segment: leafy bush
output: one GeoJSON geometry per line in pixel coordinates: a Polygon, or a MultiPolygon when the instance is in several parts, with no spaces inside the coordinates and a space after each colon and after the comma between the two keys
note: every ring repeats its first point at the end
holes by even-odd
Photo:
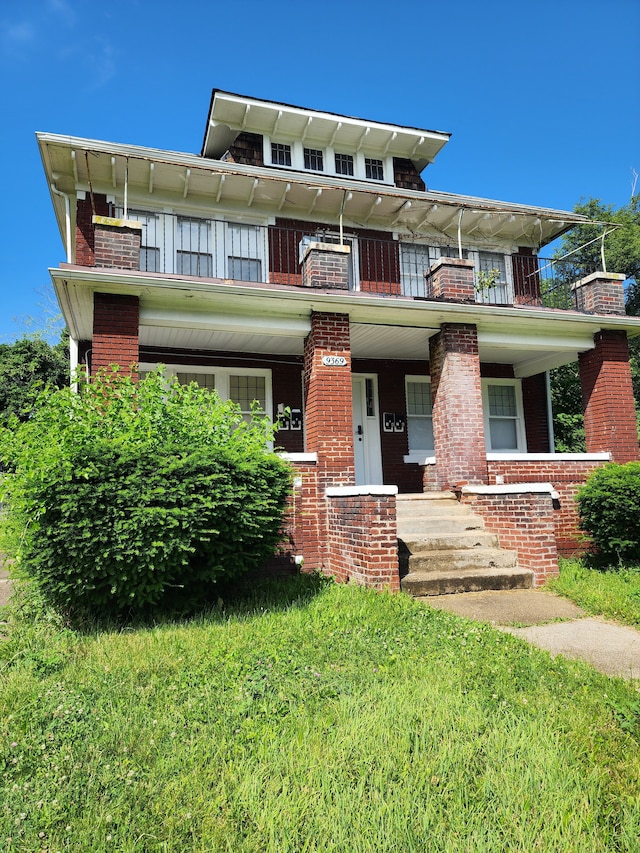
{"type": "Polygon", "coordinates": [[[44,392],[32,419],[0,434],[3,458],[8,470],[3,482],[10,547],[21,573],[37,582],[48,599],[72,611],[124,613],[170,602],[182,590],[192,599],[207,593],[218,579],[232,577],[253,568],[272,553],[278,540],[291,477],[286,463],[268,450],[267,441],[273,437],[272,425],[256,411],[248,424],[237,406],[196,385],[182,386],[156,371],[138,383],[117,373],[103,374],[77,394],[68,389],[44,392]]]}
{"type": "Polygon", "coordinates": [[[632,462],[622,465],[613,463],[596,470],[578,492],[578,502],[581,528],[590,534],[598,551],[598,555],[604,563],[611,564],[626,562],[640,562],[640,462],[632,462]]]}

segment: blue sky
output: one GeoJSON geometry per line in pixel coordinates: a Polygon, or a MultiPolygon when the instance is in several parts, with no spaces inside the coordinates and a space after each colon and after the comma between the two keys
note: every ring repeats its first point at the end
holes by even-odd
{"type": "Polygon", "coordinates": [[[382,4],[378,0],[320,3],[195,0],[0,0],[0,137],[4,159],[5,202],[0,210],[3,259],[0,287],[0,342],[7,342],[29,330],[42,328],[55,308],[47,269],[65,260],[36,144],[36,130],[199,153],[212,88],[377,120],[451,132],[453,138],[423,175],[429,188],[569,210],[582,198],[591,196],[618,207],[630,199],[633,168],[640,172],[640,75],[638,63],[640,4],[635,0],[482,0],[447,0],[382,4]]]}

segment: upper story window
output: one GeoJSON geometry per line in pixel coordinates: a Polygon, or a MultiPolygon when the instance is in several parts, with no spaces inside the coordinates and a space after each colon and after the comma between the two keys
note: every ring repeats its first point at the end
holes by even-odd
{"type": "Polygon", "coordinates": [[[304,167],[309,170],[316,171],[323,171],[323,151],[319,149],[304,148],[304,167]]]}
{"type": "Polygon", "coordinates": [[[341,175],[354,176],[354,159],[351,154],[335,153],[335,170],[337,174],[341,175]]]}
{"type": "Polygon", "coordinates": [[[383,181],[384,179],[384,169],[383,160],[365,157],[365,174],[367,179],[383,181]]]}
{"type": "Polygon", "coordinates": [[[494,252],[478,251],[476,268],[479,273],[477,277],[478,283],[476,291],[476,301],[495,304],[511,304],[513,300],[513,287],[510,282],[507,270],[507,262],[504,254],[494,252]]]}
{"type": "Polygon", "coordinates": [[[292,158],[291,145],[278,143],[271,143],[271,154],[272,164],[292,167],[292,158]]]}
{"type": "Polygon", "coordinates": [[[191,276],[209,277],[213,276],[213,259],[211,241],[211,226],[209,221],[200,219],[183,217],[178,216],[176,224],[176,273],[191,276]]]}

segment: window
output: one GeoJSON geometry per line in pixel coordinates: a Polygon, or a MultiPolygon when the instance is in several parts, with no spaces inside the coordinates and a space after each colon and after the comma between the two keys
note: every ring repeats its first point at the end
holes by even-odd
{"type": "Polygon", "coordinates": [[[160,239],[160,225],[159,218],[157,214],[142,211],[129,210],[129,218],[142,222],[142,228],[140,254],[140,270],[150,272],[161,272],[160,239]]]}
{"type": "Polygon", "coordinates": [[[525,441],[523,427],[521,387],[519,382],[512,380],[484,380],[483,385],[483,397],[487,450],[494,451],[517,451],[524,450],[525,441]]]}
{"type": "Polygon", "coordinates": [[[243,281],[263,281],[263,267],[262,258],[266,256],[264,244],[265,236],[265,230],[257,226],[241,224],[227,223],[225,229],[225,246],[227,278],[243,281]]]}
{"type": "Polygon", "coordinates": [[[479,288],[476,293],[476,301],[497,304],[509,304],[513,302],[513,294],[508,282],[506,260],[504,255],[499,253],[480,251],[478,254],[479,288]],[[494,282],[489,286],[483,286],[484,282],[494,282]]]}
{"type": "Polygon", "coordinates": [[[365,157],[365,174],[367,179],[377,180],[381,181],[384,180],[384,174],[383,161],[379,159],[369,158],[365,157]]]}
{"type": "Polygon", "coordinates": [[[215,383],[215,374],[211,373],[178,372],[176,371],[176,376],[180,385],[188,385],[192,383],[195,383],[201,387],[210,390],[214,390],[216,386],[215,383]]]}
{"type": "Polygon", "coordinates": [[[429,455],[433,454],[434,444],[432,418],[432,408],[431,387],[429,379],[414,377],[406,377],[407,426],[409,453],[424,453],[429,455]]]}
{"type": "Polygon", "coordinates": [[[316,149],[304,148],[304,168],[309,170],[318,171],[323,171],[323,154],[322,150],[316,149]]]}
{"type": "Polygon", "coordinates": [[[290,167],[292,165],[291,146],[287,144],[276,143],[272,143],[271,146],[272,164],[286,166],[290,167]]]}
{"type": "Polygon", "coordinates": [[[239,405],[245,420],[250,421],[252,405],[257,403],[262,412],[266,412],[266,385],[264,376],[257,375],[231,374],[229,377],[229,387],[228,392],[229,398],[239,405]]]}
{"type": "Polygon", "coordinates": [[[354,174],[354,160],[353,155],[347,154],[335,153],[335,168],[336,174],[342,175],[353,176],[354,174]]]}
{"type": "Polygon", "coordinates": [[[430,267],[433,260],[431,254],[432,250],[428,246],[416,244],[400,243],[402,295],[426,297],[425,273],[430,267]]]}
{"type": "Polygon", "coordinates": [[[178,216],[176,224],[176,273],[191,276],[209,277],[213,276],[213,261],[210,223],[206,220],[178,216]]]}

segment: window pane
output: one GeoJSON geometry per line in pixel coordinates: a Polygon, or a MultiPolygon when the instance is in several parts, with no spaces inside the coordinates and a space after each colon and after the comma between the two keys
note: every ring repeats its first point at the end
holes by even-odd
{"type": "Polygon", "coordinates": [[[495,451],[500,450],[518,450],[516,419],[496,419],[492,418],[490,421],[490,435],[491,449],[495,451]]]}
{"type": "Polygon", "coordinates": [[[403,295],[412,296],[426,296],[425,272],[429,269],[431,263],[430,248],[427,246],[402,243],[401,248],[402,282],[402,289],[403,295]]]}
{"type": "Polygon", "coordinates": [[[407,382],[407,411],[409,415],[425,415],[430,417],[432,412],[431,386],[429,382],[407,382]]]}
{"type": "Polygon", "coordinates": [[[228,259],[228,277],[235,280],[242,281],[262,281],[262,268],[261,261],[256,259],[230,256],[228,259]]]}
{"type": "Polygon", "coordinates": [[[354,176],[354,160],[352,155],[336,153],[335,156],[335,170],[337,174],[354,176]]]}
{"type": "Polygon", "coordinates": [[[230,375],[229,380],[229,390],[230,398],[239,405],[243,412],[250,412],[252,402],[257,401],[263,411],[266,409],[265,376],[237,375],[230,375]]]}
{"type": "Polygon", "coordinates": [[[489,412],[491,417],[516,417],[517,413],[515,392],[515,388],[510,385],[489,385],[488,390],[489,412]]]}
{"type": "Polygon", "coordinates": [[[272,155],[272,163],[276,165],[292,166],[291,155],[291,146],[289,145],[277,143],[272,143],[271,147],[272,155]]]}
{"type": "Polygon", "coordinates": [[[431,418],[423,417],[414,417],[408,416],[407,423],[409,448],[409,452],[424,451],[432,452],[434,447],[433,430],[432,422],[431,418]]]}
{"type": "Polygon", "coordinates": [[[140,271],[156,272],[160,272],[160,250],[157,248],[141,246],[140,253],[140,271]]]}
{"type": "Polygon", "coordinates": [[[481,272],[489,273],[496,269],[499,273],[499,278],[495,280],[501,282],[506,282],[506,267],[504,255],[496,253],[484,252],[479,252],[479,268],[481,272]]]}
{"type": "Polygon", "coordinates": [[[176,375],[178,382],[182,385],[187,385],[194,382],[201,387],[211,390],[215,389],[215,374],[208,374],[184,372],[178,372],[176,375]]]}
{"type": "Polygon", "coordinates": [[[304,165],[305,169],[319,171],[323,171],[323,154],[322,150],[316,149],[304,148],[304,165]]]}

